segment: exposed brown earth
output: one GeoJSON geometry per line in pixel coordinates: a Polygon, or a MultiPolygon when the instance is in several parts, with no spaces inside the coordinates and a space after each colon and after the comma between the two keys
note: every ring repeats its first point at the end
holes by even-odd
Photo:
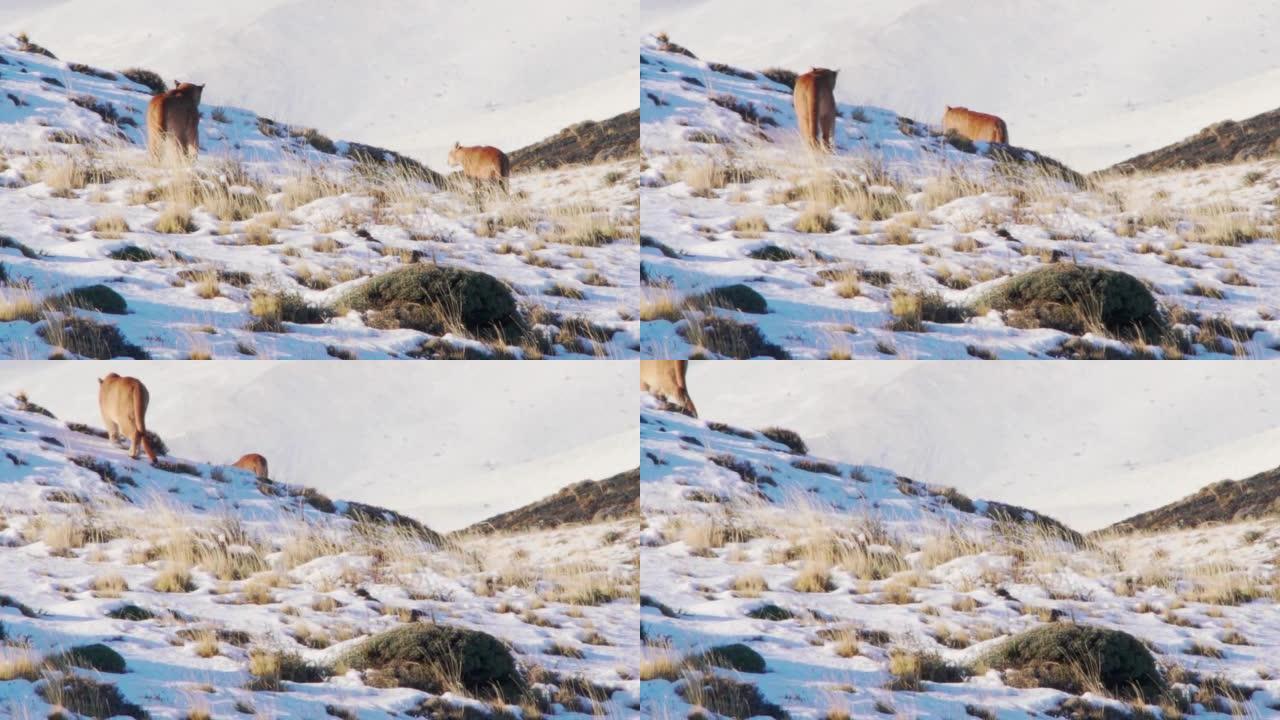
{"type": "Polygon", "coordinates": [[[1193,136],[1159,149],[1139,155],[1115,165],[1109,170],[1122,171],[1154,171],[1195,168],[1207,164],[1239,162],[1259,159],[1280,154],[1280,108],[1241,121],[1227,120],[1208,126],[1193,136]]]}
{"type": "Polygon", "coordinates": [[[638,468],[598,481],[586,480],[567,487],[548,497],[512,511],[500,514],[467,528],[460,532],[512,532],[551,528],[564,525],[597,522],[639,515],[640,477],[638,468]]]}
{"type": "Polygon", "coordinates": [[[639,156],[639,109],[598,122],[586,121],[571,126],[550,137],[515,151],[510,155],[512,171],[517,172],[554,168],[566,165],[595,163],[639,156]]]}
{"type": "Polygon", "coordinates": [[[1252,520],[1280,514],[1280,467],[1240,480],[1224,480],[1208,486],[1191,495],[1159,508],[1133,516],[1112,526],[1103,532],[1157,531],[1182,528],[1194,528],[1209,524],[1252,520]]]}

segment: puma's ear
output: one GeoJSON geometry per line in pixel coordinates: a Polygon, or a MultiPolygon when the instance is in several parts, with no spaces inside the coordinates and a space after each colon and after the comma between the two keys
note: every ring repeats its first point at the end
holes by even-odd
{"type": "Polygon", "coordinates": [[[175,78],[174,82],[174,86],[177,87],[178,87],[182,84],[180,80],[176,80],[175,78]]]}
{"type": "Polygon", "coordinates": [[[104,380],[103,378],[99,378],[98,381],[101,385],[102,384],[104,380]]]}

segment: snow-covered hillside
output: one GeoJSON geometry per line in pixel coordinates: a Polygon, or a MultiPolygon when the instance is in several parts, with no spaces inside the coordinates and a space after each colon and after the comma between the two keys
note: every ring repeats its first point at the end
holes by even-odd
{"type": "Polygon", "coordinates": [[[37,359],[55,355],[248,358],[529,357],[625,357],[638,351],[635,160],[514,176],[510,195],[440,178],[435,172],[375,148],[332,140],[313,130],[277,123],[245,110],[205,103],[200,127],[202,154],[194,169],[180,163],[148,163],[141,145],[150,90],[113,72],[69,64],[29,51],[15,36],[0,40],[0,72],[6,97],[0,98],[0,252],[6,284],[0,288],[0,357],[37,359]],[[366,289],[369,279],[404,272],[443,282],[428,299],[366,289]],[[107,286],[75,294],[76,287],[107,286]]]}
{"type": "Polygon", "coordinates": [[[1274,549],[1280,545],[1280,524],[1269,520],[1155,535],[1082,537],[1059,526],[985,503],[878,468],[834,462],[807,454],[801,438],[775,430],[755,431],[646,408],[642,413],[641,503],[649,525],[642,537],[642,711],[653,717],[682,717],[699,712],[729,717],[820,718],[986,718],[1268,717],[1280,708],[1280,635],[1273,620],[1280,594],[1274,549]],[[1046,635],[1070,640],[1020,653],[1009,648],[1046,635]],[[1102,639],[1093,649],[1057,653],[1082,636],[1102,639]]]}
{"type": "Polygon", "coordinates": [[[323,127],[346,138],[393,148],[435,167],[442,166],[452,143],[496,145],[509,152],[586,119],[601,120],[635,108],[636,69],[633,48],[637,4],[626,0],[558,0],[554,8],[531,4],[461,4],[407,0],[380,0],[374,13],[365,4],[312,0],[229,0],[207,5],[185,3],[179,12],[158,12],[152,0],[117,0],[107,5],[91,0],[38,0],[0,4],[0,31],[24,32],[69,58],[118,69],[139,65],[158,71],[170,82],[174,77],[208,84],[206,101],[250,107],[263,114],[323,127]]]}
{"type": "Polygon", "coordinates": [[[692,363],[689,373],[690,392],[703,415],[750,428],[777,423],[801,433],[816,453],[890,467],[901,473],[956,487],[967,494],[1033,507],[1085,532],[1095,530],[1134,514],[1162,506],[1211,483],[1228,478],[1242,478],[1280,465],[1280,390],[1270,363],[1232,363],[1206,372],[1195,364],[1110,363],[1103,365],[1080,363],[917,363],[824,363],[781,375],[771,364],[692,363]]]}
{"type": "Polygon", "coordinates": [[[945,138],[936,126],[869,106],[839,104],[834,155],[815,157],[800,147],[789,87],[753,68],[736,68],[690,57],[658,37],[648,37],[641,47],[641,143],[650,165],[642,177],[642,353],[652,357],[923,358],[1278,357],[1280,349],[1280,263],[1275,260],[1280,163],[1272,160],[1188,172],[1088,180],[1024,150],[945,138]]]}
{"type": "Polygon", "coordinates": [[[783,12],[766,0],[698,0],[678,3],[647,2],[641,16],[642,32],[663,32],[712,59],[752,68],[779,66],[801,71],[815,65],[843,69],[835,95],[844,101],[890,107],[921,120],[939,122],[945,105],[962,105],[999,114],[1009,121],[1013,142],[1056,156],[1081,172],[1097,170],[1193,134],[1201,128],[1229,118],[1242,119],[1278,106],[1273,89],[1280,78],[1280,61],[1272,47],[1271,31],[1280,25],[1280,12],[1268,0],[1235,0],[1210,6],[1147,0],[1083,4],[1066,0],[996,0],[958,7],[945,0],[873,0],[807,3],[804,12],[783,12]]]}
{"type": "MultiPolygon", "coordinates": [[[[156,466],[134,460],[86,427],[63,424],[29,400],[6,394],[0,398],[0,674],[0,717],[53,717],[56,706],[90,717],[215,718],[250,716],[281,718],[358,718],[487,716],[635,717],[639,691],[634,672],[638,523],[632,519],[512,535],[443,538],[418,525],[294,485],[257,481],[243,470],[167,455],[156,466]],[[444,633],[443,627],[486,633],[496,639],[481,656],[441,658],[439,645],[411,665],[398,665],[359,651],[368,639],[386,631],[444,633]],[[507,695],[496,699],[477,680],[501,669],[507,695]],[[500,662],[508,651],[515,669],[500,662]]],[[[483,637],[459,631],[451,637],[486,643],[483,637]]]]}
{"type": "Polygon", "coordinates": [[[177,454],[229,463],[249,451],[265,455],[277,480],[306,483],[329,495],[395,508],[441,531],[452,531],[542,498],[583,479],[602,479],[634,465],[639,451],[634,406],[635,363],[589,363],[568,374],[544,364],[448,363],[410,364],[393,372],[374,363],[325,363],[298,367],[287,361],[252,363],[52,363],[34,362],[0,363],[0,393],[27,392],[65,421],[100,423],[96,380],[110,372],[136,376],[150,389],[148,427],[161,434],[177,454]]]}

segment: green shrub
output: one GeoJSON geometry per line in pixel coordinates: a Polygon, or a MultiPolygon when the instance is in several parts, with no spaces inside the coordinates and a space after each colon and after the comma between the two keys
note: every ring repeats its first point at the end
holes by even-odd
{"type": "Polygon", "coordinates": [[[669,606],[654,598],[648,595],[640,595],[640,607],[652,607],[658,610],[664,617],[679,617],[680,613],[669,606]]]}
{"type": "Polygon", "coordinates": [[[9,595],[0,595],[0,607],[7,607],[15,609],[23,616],[29,618],[35,618],[40,616],[41,612],[34,609],[9,595]]]}
{"type": "Polygon", "coordinates": [[[707,304],[712,306],[737,310],[752,314],[765,314],[767,310],[767,302],[758,292],[746,285],[738,283],[713,289],[702,294],[699,298],[707,304]]]}
{"type": "Polygon", "coordinates": [[[783,428],[775,427],[771,427],[760,431],[765,437],[788,447],[793,454],[807,454],[808,450],[807,446],[801,437],[793,431],[783,428]]]}
{"type": "Polygon", "coordinates": [[[297,292],[277,292],[255,291],[250,296],[250,313],[253,318],[246,328],[256,332],[288,332],[283,323],[312,324],[321,324],[333,316],[332,310],[326,307],[312,305],[307,302],[297,292]]]}
{"type": "Polygon", "coordinates": [[[301,683],[320,683],[333,674],[331,668],[326,665],[308,662],[295,652],[283,653],[254,647],[249,653],[249,673],[251,678],[246,687],[252,690],[278,692],[284,690],[281,681],[301,683]]]}
{"type": "Polygon", "coordinates": [[[789,88],[793,89],[797,79],[797,73],[783,68],[771,68],[761,71],[761,74],[768,78],[789,88]]]}
{"type": "Polygon", "coordinates": [[[154,613],[136,605],[131,604],[127,604],[120,607],[107,611],[106,616],[110,618],[129,621],[144,621],[157,617],[154,613]]]}
{"type": "Polygon", "coordinates": [[[331,514],[336,512],[336,507],[332,500],[313,488],[305,487],[297,494],[309,505],[313,508],[321,512],[331,514]]]}
{"type": "Polygon", "coordinates": [[[791,251],[776,245],[766,245],[748,252],[748,257],[754,259],[775,262],[782,262],[794,259],[798,256],[791,251]]]}
{"type": "Polygon", "coordinates": [[[124,658],[112,648],[100,643],[77,646],[61,654],[55,659],[55,663],[64,663],[72,666],[91,669],[106,673],[121,674],[126,672],[126,664],[124,658]]]}
{"type": "Polygon", "coordinates": [[[162,78],[156,73],[152,71],[140,68],[132,68],[121,71],[121,74],[127,78],[150,89],[153,94],[161,94],[166,92],[167,88],[162,78]]]}
{"type": "Polygon", "coordinates": [[[976,153],[977,149],[976,145],[973,141],[953,130],[947,130],[945,137],[945,142],[960,151],[971,154],[976,153]]]}
{"type": "Polygon", "coordinates": [[[125,716],[141,720],[146,720],[149,716],[143,708],[126,700],[113,684],[99,682],[90,678],[70,673],[52,677],[37,685],[36,692],[48,703],[57,704],[74,713],[95,718],[114,718],[120,716],[125,716]]]}
{"type": "Polygon", "coordinates": [[[117,292],[103,284],[96,284],[73,289],[62,296],[63,301],[75,307],[89,309],[108,314],[124,315],[127,311],[127,305],[125,299],[117,292]]]}
{"type": "Polygon", "coordinates": [[[351,668],[376,672],[375,682],[392,681],[395,685],[437,693],[443,692],[456,682],[473,694],[488,697],[519,697],[525,684],[507,647],[494,637],[482,632],[451,626],[420,623],[412,623],[372,636],[344,655],[341,661],[351,668]]]}
{"type": "Polygon", "coordinates": [[[710,352],[736,359],[749,359],[765,356],[781,360],[789,359],[789,354],[781,347],[765,339],[758,327],[750,323],[742,323],[731,318],[708,315],[701,318],[691,318],[688,326],[680,328],[676,331],[692,344],[701,346],[710,352]]]}
{"type": "Polygon", "coordinates": [[[793,613],[775,604],[769,603],[760,606],[747,611],[746,615],[754,619],[759,619],[771,621],[782,621],[790,619],[794,617],[793,613]]]}
{"type": "Polygon", "coordinates": [[[1125,632],[1092,626],[1067,623],[1052,623],[1037,627],[1009,638],[982,657],[982,662],[990,667],[1006,670],[1015,670],[1042,685],[1078,694],[1088,689],[1089,682],[1095,681],[1112,693],[1121,697],[1156,697],[1164,690],[1164,684],[1153,657],[1140,640],[1125,632]]]}
{"type": "Polygon", "coordinates": [[[5,235],[0,235],[0,249],[4,248],[17,250],[22,256],[28,259],[39,259],[42,255],[23,243],[5,235]]]}
{"type": "Polygon", "coordinates": [[[519,320],[516,303],[510,289],[497,278],[481,272],[452,267],[421,264],[400,268],[374,277],[348,293],[341,304],[356,310],[378,315],[380,322],[440,335],[457,322],[472,332],[517,325],[519,320]]]}
{"type": "Polygon", "coordinates": [[[1058,263],[1016,275],[987,294],[979,303],[1000,310],[1017,312],[1020,322],[1033,321],[1036,325],[1081,335],[1099,324],[1109,332],[1128,337],[1141,333],[1149,337],[1158,336],[1164,324],[1155,298],[1140,280],[1123,272],[1101,268],[1058,263]]]}
{"type": "Polygon", "coordinates": [[[718,667],[749,673],[763,673],[767,670],[764,658],[757,651],[742,643],[734,643],[714,647],[702,654],[701,659],[708,664],[718,667]]]}
{"type": "Polygon", "coordinates": [[[148,353],[140,347],[127,341],[116,326],[106,323],[100,323],[87,318],[62,316],[53,318],[38,326],[36,330],[37,334],[49,344],[83,357],[102,360],[124,357],[142,360],[149,359],[148,353]]]}
{"type": "Polygon", "coordinates": [[[115,260],[134,262],[144,262],[155,259],[156,256],[148,250],[134,245],[130,245],[114,250],[108,253],[108,257],[115,260]]]}
{"type": "Polygon", "coordinates": [[[687,700],[700,701],[707,711],[732,718],[752,718],[762,716],[772,717],[776,720],[785,720],[790,716],[783,708],[766,700],[754,684],[707,673],[700,676],[689,678],[686,683],[677,686],[677,693],[687,700]],[[697,683],[700,687],[695,690],[692,683],[697,683]]]}

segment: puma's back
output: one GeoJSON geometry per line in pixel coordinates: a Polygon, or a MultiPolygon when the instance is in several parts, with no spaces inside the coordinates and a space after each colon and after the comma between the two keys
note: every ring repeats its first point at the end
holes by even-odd
{"type": "Polygon", "coordinates": [[[148,130],[148,148],[153,157],[160,157],[163,152],[163,146],[166,141],[173,141],[184,153],[195,154],[199,149],[198,133],[200,114],[199,108],[204,86],[190,83],[179,83],[176,87],[164,93],[153,96],[148,106],[147,120],[148,130]]]}
{"type": "Polygon", "coordinates": [[[157,459],[147,434],[145,416],[149,402],[149,393],[144,384],[136,378],[111,373],[100,380],[99,401],[102,418],[110,439],[114,440],[121,435],[131,442],[131,457],[137,458],[139,448],[144,450],[153,463],[157,459]]]}
{"type": "Polygon", "coordinates": [[[806,144],[812,148],[831,149],[836,111],[834,92],[838,71],[822,68],[815,68],[797,77],[793,93],[793,99],[799,131],[806,144]]]}
{"type": "Polygon", "coordinates": [[[456,143],[449,154],[448,162],[451,167],[461,167],[465,175],[476,179],[502,181],[510,176],[510,163],[507,155],[496,147],[488,146],[463,146],[456,143]]]}
{"type": "Polygon", "coordinates": [[[997,142],[1007,144],[1009,136],[1006,123],[1002,118],[990,114],[973,111],[965,107],[954,107],[948,106],[943,118],[943,132],[953,132],[972,141],[981,142],[997,142]]]}
{"type": "Polygon", "coordinates": [[[263,456],[256,453],[249,453],[238,459],[233,465],[234,467],[246,470],[252,472],[258,479],[267,479],[269,476],[267,459],[263,456]]]}

